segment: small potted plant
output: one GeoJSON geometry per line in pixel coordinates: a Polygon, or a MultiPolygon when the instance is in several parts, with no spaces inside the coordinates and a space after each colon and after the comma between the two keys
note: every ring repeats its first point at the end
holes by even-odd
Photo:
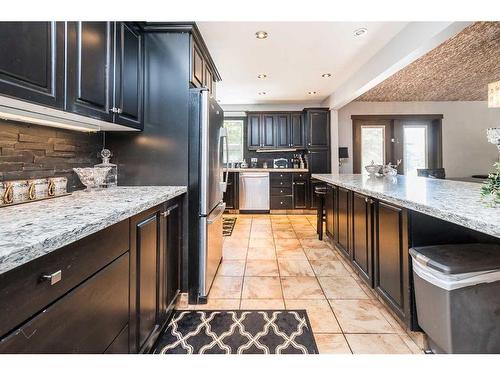
{"type": "Polygon", "coordinates": [[[481,187],[481,195],[483,200],[488,203],[491,207],[495,207],[496,205],[500,204],[500,162],[494,163],[495,171],[489,174],[487,179],[481,187]]]}

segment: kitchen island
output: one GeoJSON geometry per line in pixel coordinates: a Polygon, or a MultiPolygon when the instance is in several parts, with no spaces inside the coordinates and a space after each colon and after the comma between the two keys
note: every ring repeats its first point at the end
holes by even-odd
{"type": "Polygon", "coordinates": [[[186,229],[183,225],[183,209],[187,189],[183,186],[140,186],[134,187],[119,187],[88,192],[78,191],[69,196],[15,206],[0,208],[0,349],[0,353],[131,353],[148,352],[170,317],[177,296],[181,288],[181,263],[186,229]]]}
{"type": "Polygon", "coordinates": [[[446,221],[496,237],[500,239],[500,208],[490,207],[480,200],[480,184],[469,182],[436,179],[421,177],[407,177],[400,175],[393,177],[371,177],[367,175],[353,174],[313,174],[312,177],[327,183],[338,186],[375,198],[379,199],[446,221]]]}
{"type": "Polygon", "coordinates": [[[472,243],[500,243],[500,208],[490,207],[481,201],[479,190],[481,185],[475,183],[415,177],[398,176],[394,177],[371,177],[367,175],[351,174],[313,174],[312,178],[327,184],[327,190],[325,198],[326,222],[326,234],[369,287],[373,288],[379,297],[410,330],[419,330],[416,318],[412,272],[412,265],[409,249],[413,247],[449,244],[472,243]]]}

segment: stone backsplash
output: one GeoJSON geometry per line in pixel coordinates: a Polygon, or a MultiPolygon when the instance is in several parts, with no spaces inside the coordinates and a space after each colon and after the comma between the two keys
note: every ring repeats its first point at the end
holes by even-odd
{"type": "Polygon", "coordinates": [[[84,187],[71,168],[92,166],[100,161],[96,155],[100,149],[100,136],[95,133],[88,133],[28,124],[4,120],[0,119],[0,181],[49,177],[56,176],[64,176],[68,178],[68,190],[73,191],[84,187]]]}

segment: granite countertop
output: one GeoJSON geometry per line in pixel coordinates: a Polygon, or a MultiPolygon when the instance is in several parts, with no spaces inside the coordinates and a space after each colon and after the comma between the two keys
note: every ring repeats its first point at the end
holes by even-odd
{"type": "Polygon", "coordinates": [[[302,169],[300,168],[228,168],[229,172],[290,172],[305,173],[309,172],[307,168],[302,169]]]}
{"type": "Polygon", "coordinates": [[[78,191],[69,196],[62,197],[19,205],[0,208],[0,274],[5,272],[76,241],[186,192],[187,188],[183,186],[141,186],[136,187],[119,187],[90,192],[78,191]]]}
{"type": "Polygon", "coordinates": [[[500,238],[500,207],[489,207],[480,200],[480,190],[481,184],[467,182],[416,177],[407,177],[398,175],[397,177],[371,177],[367,175],[353,174],[313,174],[311,177],[339,186],[419,212],[481,232],[495,237],[500,238]]]}

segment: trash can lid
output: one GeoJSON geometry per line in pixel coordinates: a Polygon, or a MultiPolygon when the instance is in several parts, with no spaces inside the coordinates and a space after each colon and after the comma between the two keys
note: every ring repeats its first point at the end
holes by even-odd
{"type": "Polygon", "coordinates": [[[494,244],[473,243],[471,244],[461,244],[439,245],[411,248],[410,253],[415,260],[429,267],[445,274],[456,274],[485,271],[500,269],[500,245],[494,244]]]}

